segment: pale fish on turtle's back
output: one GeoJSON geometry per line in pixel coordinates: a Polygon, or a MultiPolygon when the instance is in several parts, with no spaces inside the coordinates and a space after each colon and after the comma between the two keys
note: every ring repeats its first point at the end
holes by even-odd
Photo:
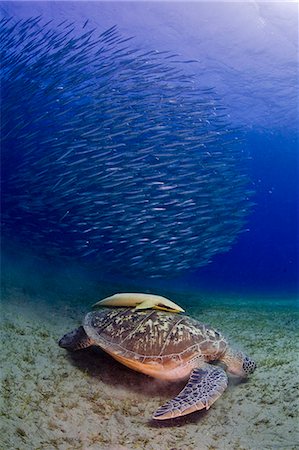
{"type": "Polygon", "coordinates": [[[176,313],[185,311],[182,308],[172,301],[166,298],[159,295],[150,294],[146,293],[118,293],[99,301],[92,306],[94,307],[111,306],[115,307],[116,306],[134,306],[136,310],[139,309],[155,309],[167,311],[176,313]]]}
{"type": "Polygon", "coordinates": [[[225,370],[216,365],[208,364],[212,361],[220,361],[226,365],[227,371],[241,377],[245,377],[255,371],[256,363],[243,353],[232,349],[220,332],[186,315],[181,315],[155,310],[135,310],[131,308],[104,308],[98,311],[90,312],[85,316],[82,326],[75,330],[64,335],[59,342],[60,346],[72,351],[88,347],[92,345],[98,346],[118,361],[130,368],[156,378],[172,381],[188,379],[186,386],[176,397],[163,405],[154,413],[153,418],[157,420],[161,420],[179,417],[203,409],[208,409],[217,400],[227,387],[228,379],[225,370]]]}

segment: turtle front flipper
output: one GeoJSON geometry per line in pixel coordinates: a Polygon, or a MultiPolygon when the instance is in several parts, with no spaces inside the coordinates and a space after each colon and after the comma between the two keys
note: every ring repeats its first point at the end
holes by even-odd
{"type": "Polygon", "coordinates": [[[59,346],[68,350],[73,351],[79,350],[82,349],[89,347],[93,345],[93,341],[88,336],[85,332],[84,328],[81,325],[80,327],[64,335],[59,341],[59,346]]]}
{"type": "Polygon", "coordinates": [[[160,420],[174,418],[186,415],[198,410],[204,409],[209,409],[212,404],[217,400],[227,387],[228,379],[224,370],[218,367],[207,364],[201,368],[197,368],[192,371],[188,382],[184,389],[173,399],[169,401],[159,408],[153,415],[153,419],[160,420]]]}

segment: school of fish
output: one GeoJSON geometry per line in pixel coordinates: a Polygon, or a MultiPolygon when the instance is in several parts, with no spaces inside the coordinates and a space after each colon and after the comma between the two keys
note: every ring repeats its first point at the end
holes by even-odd
{"type": "Polygon", "coordinates": [[[80,29],[69,21],[47,23],[40,17],[17,21],[4,17],[1,21],[0,40],[1,44],[2,78],[1,94],[2,102],[1,146],[2,152],[2,232],[4,238],[16,240],[44,255],[81,261],[105,271],[133,276],[167,277],[208,264],[216,254],[228,251],[245,227],[246,219],[252,208],[252,193],[246,171],[246,160],[238,130],[231,128],[224,108],[212,89],[199,87],[200,77],[186,73],[184,64],[190,63],[167,51],[145,50],[134,47],[131,38],[122,37],[115,26],[101,33],[86,22],[80,29]]]}

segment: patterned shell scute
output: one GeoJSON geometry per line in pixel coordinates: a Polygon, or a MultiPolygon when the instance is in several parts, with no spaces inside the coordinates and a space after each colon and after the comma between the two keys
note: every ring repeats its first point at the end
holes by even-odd
{"type": "Polygon", "coordinates": [[[226,342],[220,333],[190,317],[156,310],[135,311],[130,308],[119,308],[115,309],[105,309],[87,314],[84,324],[87,333],[105,350],[128,356],[152,358],[159,356],[163,358],[179,356],[188,361],[195,356],[206,355],[213,360],[226,349],[226,342]]]}

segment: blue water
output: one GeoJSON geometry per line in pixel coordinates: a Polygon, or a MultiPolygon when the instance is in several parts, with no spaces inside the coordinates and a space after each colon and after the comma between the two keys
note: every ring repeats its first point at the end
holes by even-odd
{"type": "MultiPolygon", "coordinates": [[[[168,4],[140,3],[133,6],[125,3],[101,3],[101,18],[98,11],[99,4],[90,3],[14,2],[1,2],[3,17],[12,17],[13,21],[41,15],[42,19],[53,19],[53,30],[56,23],[65,19],[75,24],[77,34],[83,33],[79,30],[89,19],[88,30],[95,26],[102,32],[116,24],[123,36],[135,36],[133,45],[148,49],[175,51],[179,53],[181,60],[197,60],[192,64],[185,64],[183,68],[186,74],[192,73],[202,89],[213,88],[220,105],[224,107],[229,119],[229,129],[239,128],[243,141],[242,148],[248,157],[241,168],[248,173],[249,180],[246,188],[254,192],[252,199],[255,205],[246,215],[247,222],[242,227],[243,233],[234,239],[225,253],[216,250],[208,265],[198,260],[199,269],[194,256],[186,258],[188,247],[182,247],[182,264],[186,263],[182,272],[175,275],[179,284],[215,291],[254,292],[294,294],[298,291],[298,193],[297,189],[298,155],[297,67],[296,16],[293,12],[296,5],[282,3],[272,4],[236,4],[206,3],[188,4],[188,8],[179,3],[168,4]]],[[[3,152],[4,180],[14,171],[15,163],[23,156],[12,152],[12,147],[9,153],[3,152]]],[[[166,269],[165,281],[169,276],[172,253],[167,267],[167,253],[163,264],[166,269]]],[[[34,233],[38,232],[41,224],[33,218],[31,225],[34,233]]],[[[129,252],[120,243],[112,252],[129,252]]],[[[158,264],[154,252],[146,264],[158,264]]],[[[110,251],[103,242],[100,252],[110,251]]],[[[9,236],[19,233],[18,228],[12,229],[9,236]]],[[[107,233],[102,242],[111,239],[107,233]]],[[[193,210],[193,218],[201,214],[193,210]]],[[[64,241],[62,236],[56,236],[59,242],[64,241]]],[[[129,258],[142,258],[133,254],[129,258]]],[[[27,219],[23,216],[23,228],[27,219]]],[[[203,238],[199,233],[198,242],[203,238]]]]}
{"type": "Polygon", "coordinates": [[[217,256],[213,264],[197,272],[193,277],[206,286],[210,284],[236,291],[259,291],[265,293],[282,293],[289,294],[298,292],[298,166],[298,136],[293,129],[288,133],[273,133],[269,132],[257,133],[251,132],[247,134],[247,143],[252,158],[250,162],[250,176],[256,192],[255,197],[256,205],[247,225],[248,231],[241,236],[238,242],[228,254],[217,256]]]}

